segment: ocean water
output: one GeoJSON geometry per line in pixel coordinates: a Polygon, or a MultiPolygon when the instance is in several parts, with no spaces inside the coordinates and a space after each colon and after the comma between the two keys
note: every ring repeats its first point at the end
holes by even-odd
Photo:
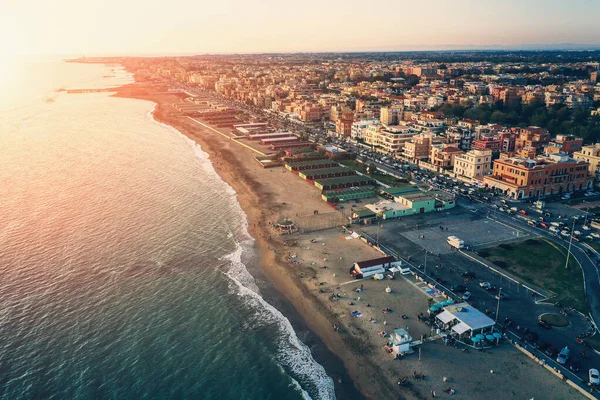
{"type": "Polygon", "coordinates": [[[255,243],[247,232],[247,222],[232,189],[219,178],[202,149],[173,129],[152,120],[153,103],[110,97],[107,93],[73,95],[56,89],[71,88],[109,87],[131,81],[131,77],[118,67],[74,64],[47,60],[5,65],[0,84],[0,399],[334,399],[333,381],[296,334],[289,321],[265,300],[247,267],[256,264],[255,243]]]}

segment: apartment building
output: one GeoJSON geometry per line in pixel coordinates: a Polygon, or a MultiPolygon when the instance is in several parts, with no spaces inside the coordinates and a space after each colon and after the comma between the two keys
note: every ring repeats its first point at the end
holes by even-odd
{"type": "Polygon", "coordinates": [[[491,170],[492,158],[492,150],[472,150],[464,154],[459,155],[455,158],[454,165],[454,174],[476,180],[481,180],[485,176],[489,174],[491,170]]]}
{"type": "Polygon", "coordinates": [[[535,159],[516,157],[495,160],[492,175],[483,178],[485,184],[492,188],[500,189],[514,199],[520,199],[560,193],[570,191],[584,190],[592,187],[593,177],[589,172],[589,163],[586,161],[573,159],[566,155],[556,154],[545,157],[539,156],[535,159]]]}
{"type": "Polygon", "coordinates": [[[474,133],[470,129],[462,127],[450,127],[445,133],[446,139],[446,143],[451,144],[463,151],[467,151],[471,149],[472,144],[474,137],[474,133]]]}
{"type": "Polygon", "coordinates": [[[389,125],[397,125],[402,118],[402,114],[404,107],[400,105],[395,106],[385,106],[381,107],[380,112],[380,120],[382,124],[389,125]]]}
{"type": "Polygon", "coordinates": [[[588,171],[597,179],[600,178],[600,142],[592,145],[582,146],[581,150],[573,154],[573,157],[577,160],[586,161],[589,165],[588,171]]]}
{"type": "Polygon", "coordinates": [[[363,140],[365,136],[364,130],[370,126],[375,126],[380,125],[380,120],[372,118],[374,119],[363,119],[353,122],[351,129],[351,138],[355,140],[359,139],[363,140]]]}
{"type": "Polygon", "coordinates": [[[570,155],[581,150],[583,143],[583,139],[570,135],[557,135],[555,139],[549,142],[547,146],[544,149],[544,154],[548,155],[557,153],[561,152],[570,155]]]}
{"type": "Polygon", "coordinates": [[[410,142],[416,133],[415,131],[407,127],[395,127],[380,125],[370,125],[363,131],[365,143],[376,147],[378,151],[395,156],[402,153],[406,143],[410,142]]]}
{"type": "Polygon", "coordinates": [[[336,133],[343,137],[350,137],[351,135],[352,124],[354,121],[354,114],[350,109],[346,108],[342,112],[340,118],[336,122],[336,133]]]}
{"type": "Polygon", "coordinates": [[[406,160],[413,161],[427,160],[430,154],[432,145],[433,135],[429,133],[423,133],[414,136],[411,141],[405,143],[403,152],[403,156],[406,160]]]}
{"type": "Polygon", "coordinates": [[[515,151],[519,151],[525,147],[531,147],[535,148],[539,155],[544,147],[551,141],[551,136],[547,129],[533,126],[525,128],[521,128],[517,131],[519,135],[515,142],[515,151]]]}
{"type": "Polygon", "coordinates": [[[464,153],[463,151],[454,146],[445,144],[434,144],[431,146],[430,157],[430,164],[436,167],[438,171],[444,169],[448,169],[454,166],[456,157],[464,153]]]}

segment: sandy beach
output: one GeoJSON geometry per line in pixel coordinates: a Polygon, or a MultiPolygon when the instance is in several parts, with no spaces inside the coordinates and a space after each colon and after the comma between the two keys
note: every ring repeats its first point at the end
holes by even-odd
{"type": "Polygon", "coordinates": [[[365,397],[373,399],[417,399],[430,398],[433,389],[438,397],[451,397],[442,391],[450,386],[457,391],[453,398],[474,399],[532,398],[555,399],[579,398],[579,394],[509,345],[503,344],[489,350],[464,352],[439,340],[428,342],[422,347],[422,353],[409,355],[396,361],[382,349],[387,341],[379,333],[401,327],[407,329],[415,340],[432,335],[430,327],[419,321],[416,314],[427,310],[428,296],[412,275],[384,281],[365,280],[360,282],[352,281],[347,270],[353,262],[379,257],[383,255],[359,239],[347,239],[348,234],[339,228],[282,236],[274,234],[270,225],[283,218],[298,219],[309,218],[316,212],[327,215],[335,210],[321,200],[319,190],[281,168],[263,168],[253,159],[256,154],[226,137],[229,129],[221,129],[223,136],[203,127],[189,118],[180,116],[171,105],[182,100],[180,96],[167,94],[147,95],[131,95],[124,91],[120,96],[152,101],[157,104],[154,114],[155,120],[171,125],[196,142],[208,153],[216,171],[236,192],[239,201],[248,218],[250,232],[260,248],[261,268],[276,290],[291,302],[308,326],[344,364],[353,382],[336,382],[337,397],[343,399],[344,385],[356,385],[365,397]],[[396,382],[405,375],[411,378],[409,384],[400,387],[396,382]],[[413,371],[425,374],[426,380],[412,380],[413,371]],[[351,311],[362,311],[362,318],[352,317],[351,311]],[[383,314],[382,309],[390,307],[392,312],[383,314]],[[361,293],[354,291],[362,284],[361,293]],[[391,293],[384,292],[390,286],[391,293]]]}

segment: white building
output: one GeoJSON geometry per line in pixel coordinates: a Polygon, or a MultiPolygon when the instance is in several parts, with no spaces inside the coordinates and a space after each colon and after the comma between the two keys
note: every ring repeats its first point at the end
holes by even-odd
{"type": "Polygon", "coordinates": [[[464,154],[455,157],[454,168],[454,173],[457,175],[463,176],[471,179],[480,180],[485,176],[489,174],[491,170],[492,156],[492,150],[472,150],[464,154]]]}
{"type": "Polygon", "coordinates": [[[371,119],[364,119],[357,121],[353,122],[351,128],[351,138],[355,140],[358,139],[364,139],[364,130],[370,126],[376,126],[380,125],[380,120],[373,118],[371,119]]]}

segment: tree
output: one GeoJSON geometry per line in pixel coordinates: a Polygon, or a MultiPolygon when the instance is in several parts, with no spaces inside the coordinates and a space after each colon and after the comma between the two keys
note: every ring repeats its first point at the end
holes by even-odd
{"type": "Polygon", "coordinates": [[[419,78],[417,75],[413,74],[411,74],[406,78],[406,82],[410,87],[414,86],[418,84],[420,79],[419,78]]]}

